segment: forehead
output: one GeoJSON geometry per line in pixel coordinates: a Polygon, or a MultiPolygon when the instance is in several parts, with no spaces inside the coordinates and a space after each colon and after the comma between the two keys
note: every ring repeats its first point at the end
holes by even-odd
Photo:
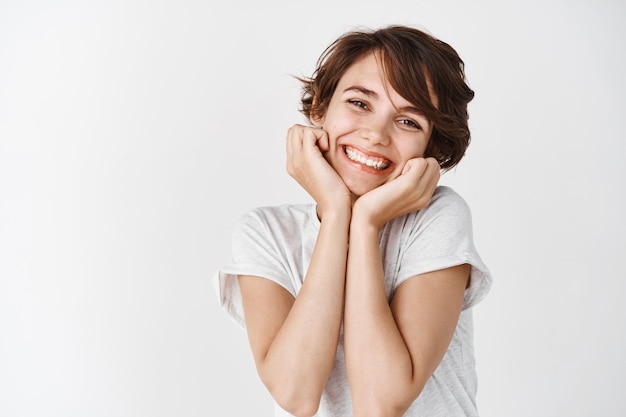
{"type": "Polygon", "coordinates": [[[338,96],[346,92],[359,91],[377,100],[387,98],[397,107],[418,107],[393,88],[384,69],[382,58],[379,53],[372,52],[365,55],[356,61],[348,68],[339,81],[334,96],[338,96]]]}
{"type": "MultiPolygon", "coordinates": [[[[384,94],[396,102],[401,102],[410,103],[411,100],[406,98],[408,96],[415,96],[414,91],[419,90],[424,90],[424,88],[412,83],[411,89],[415,89],[412,94],[406,91],[404,92],[395,90],[385,69],[381,53],[377,51],[371,51],[351,64],[340,79],[335,93],[342,91],[350,85],[358,85],[362,84],[375,91],[380,95],[384,94]]],[[[428,73],[424,71],[425,80],[429,98],[432,105],[437,108],[439,107],[439,101],[428,73]]]]}
{"type": "Polygon", "coordinates": [[[382,65],[382,61],[379,53],[370,52],[357,60],[349,66],[340,79],[339,85],[361,80],[372,82],[378,82],[382,84],[389,84],[382,65]]]}

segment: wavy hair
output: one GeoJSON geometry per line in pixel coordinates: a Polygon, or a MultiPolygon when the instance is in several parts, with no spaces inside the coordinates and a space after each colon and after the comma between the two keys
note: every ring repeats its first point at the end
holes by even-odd
{"type": "Polygon", "coordinates": [[[345,33],[328,46],[317,61],[316,69],[310,78],[298,78],[302,83],[301,104],[300,111],[310,120],[324,115],[340,79],[349,67],[359,59],[372,52],[380,53],[383,69],[391,86],[404,98],[418,107],[434,126],[425,155],[436,159],[443,170],[449,170],[460,162],[470,142],[467,105],[474,98],[474,92],[467,84],[464,69],[464,62],[450,45],[418,29],[396,25],[374,30],[356,30],[345,33]],[[432,102],[431,94],[436,96],[437,104],[432,102]]]}

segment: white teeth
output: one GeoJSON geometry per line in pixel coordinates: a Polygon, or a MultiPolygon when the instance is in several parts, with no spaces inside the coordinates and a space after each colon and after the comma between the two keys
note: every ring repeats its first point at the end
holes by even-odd
{"type": "Polygon", "coordinates": [[[387,168],[390,164],[389,162],[383,159],[379,158],[374,159],[363,154],[350,148],[346,147],[345,152],[349,159],[353,161],[358,162],[367,166],[373,168],[377,170],[381,170],[387,168]]]}

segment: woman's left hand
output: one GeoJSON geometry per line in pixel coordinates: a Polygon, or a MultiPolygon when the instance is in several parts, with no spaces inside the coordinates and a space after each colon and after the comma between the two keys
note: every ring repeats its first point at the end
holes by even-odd
{"type": "Polygon", "coordinates": [[[357,199],[353,208],[353,220],[357,218],[379,229],[389,220],[422,208],[428,205],[440,178],[440,166],[434,158],[413,158],[406,163],[401,174],[396,178],[389,182],[368,192],[357,199]]]}

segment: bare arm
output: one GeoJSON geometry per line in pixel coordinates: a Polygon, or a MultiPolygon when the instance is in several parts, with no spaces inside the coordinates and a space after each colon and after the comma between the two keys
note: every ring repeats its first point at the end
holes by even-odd
{"type": "Polygon", "coordinates": [[[273,281],[243,275],[239,278],[242,293],[249,339],[258,372],[262,380],[281,407],[295,415],[313,415],[317,410],[322,392],[332,369],[337,346],[342,316],[347,238],[347,221],[343,219],[323,220],[309,270],[296,300],[289,293],[273,281]],[[343,238],[336,236],[344,234],[343,238]]]}
{"type": "Polygon", "coordinates": [[[317,411],[320,399],[334,362],[342,318],[349,228],[351,212],[350,195],[342,181],[323,158],[316,142],[326,133],[318,129],[295,127],[290,130],[288,141],[288,170],[317,201],[321,224],[311,262],[299,294],[295,300],[286,290],[269,280],[251,276],[239,276],[250,344],[259,375],[276,401],[286,410],[297,416],[311,416],[317,411]]]}
{"type": "Polygon", "coordinates": [[[390,306],[385,294],[384,275],[378,238],[381,227],[390,219],[427,205],[439,178],[438,167],[434,160],[415,159],[396,180],[366,194],[357,200],[353,209],[350,232],[350,247],[347,267],[344,330],[346,361],[355,417],[370,416],[401,416],[420,393],[446,352],[458,320],[470,267],[463,265],[414,277],[400,285],[390,306]]]}
{"type": "Polygon", "coordinates": [[[453,335],[459,316],[469,272],[467,264],[410,278],[398,287],[390,307],[385,294],[384,279],[378,242],[378,234],[360,230],[351,232],[351,241],[346,288],[345,320],[344,329],[346,360],[353,401],[353,412],[355,417],[370,416],[401,416],[417,397],[443,357],[453,335]]]}

